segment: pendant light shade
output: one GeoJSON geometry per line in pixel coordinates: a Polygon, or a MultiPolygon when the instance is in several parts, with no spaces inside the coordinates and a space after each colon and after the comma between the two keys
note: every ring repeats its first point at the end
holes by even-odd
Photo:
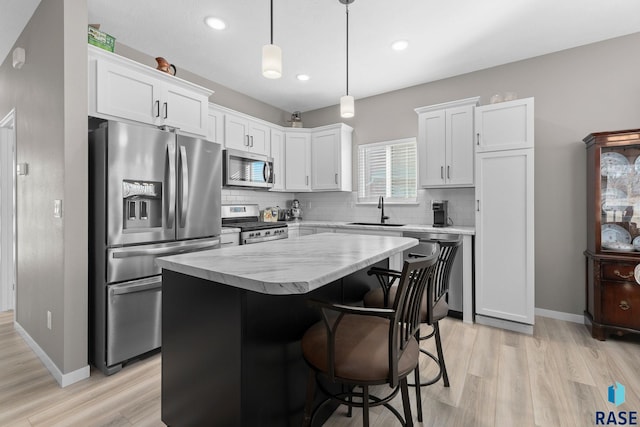
{"type": "Polygon", "coordinates": [[[264,77],[272,79],[276,79],[282,77],[282,52],[280,47],[273,44],[263,45],[262,52],[262,73],[264,77]]]}
{"type": "Polygon", "coordinates": [[[280,47],[273,44],[273,0],[270,0],[270,44],[263,46],[262,53],[262,73],[264,77],[271,79],[276,79],[282,77],[282,52],[280,47]]]}
{"type": "Polygon", "coordinates": [[[354,102],[354,97],[349,95],[345,95],[340,98],[340,111],[341,117],[346,118],[350,118],[354,117],[355,113],[354,102]]]}
{"type": "Polygon", "coordinates": [[[349,8],[349,4],[353,3],[356,0],[339,0],[339,2],[345,5],[346,9],[346,94],[340,98],[340,109],[341,117],[346,118],[350,118],[354,117],[355,113],[355,109],[354,100],[353,96],[349,96],[349,8]]]}

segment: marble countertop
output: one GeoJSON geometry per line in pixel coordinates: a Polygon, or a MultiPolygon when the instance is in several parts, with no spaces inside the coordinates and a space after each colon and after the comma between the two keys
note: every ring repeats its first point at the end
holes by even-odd
{"type": "Polygon", "coordinates": [[[283,239],[251,245],[243,245],[157,258],[156,262],[161,268],[260,293],[278,295],[301,294],[307,293],[395,254],[418,244],[417,239],[402,237],[332,233],[321,233],[293,239],[283,239]]]}
{"type": "Polygon", "coordinates": [[[475,227],[465,226],[432,227],[432,225],[416,224],[406,224],[402,226],[386,226],[381,224],[371,225],[355,225],[350,222],[340,221],[301,220],[299,221],[288,221],[287,225],[292,228],[297,227],[329,227],[338,229],[342,228],[347,229],[379,230],[405,232],[419,232],[440,233],[466,235],[475,235],[475,227]]]}

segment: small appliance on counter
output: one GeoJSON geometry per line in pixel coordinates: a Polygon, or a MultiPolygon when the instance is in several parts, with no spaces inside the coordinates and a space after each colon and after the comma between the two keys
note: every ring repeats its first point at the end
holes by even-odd
{"type": "Polygon", "coordinates": [[[438,201],[433,199],[432,203],[433,217],[434,215],[433,223],[433,227],[446,227],[449,225],[448,220],[448,200],[442,200],[438,201]]]}
{"type": "Polygon", "coordinates": [[[298,220],[302,219],[302,211],[300,207],[300,203],[299,200],[295,199],[292,201],[291,216],[293,220],[298,220]]]}
{"type": "Polygon", "coordinates": [[[279,209],[276,207],[266,207],[262,212],[262,221],[265,222],[276,222],[278,221],[279,213],[279,209]]]}

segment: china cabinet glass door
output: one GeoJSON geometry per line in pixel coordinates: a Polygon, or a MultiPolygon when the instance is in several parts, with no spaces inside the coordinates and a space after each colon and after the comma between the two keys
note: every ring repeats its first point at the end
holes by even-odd
{"type": "Polygon", "coordinates": [[[606,252],[633,252],[640,251],[640,230],[638,226],[640,222],[640,144],[620,147],[602,147],[600,162],[601,228],[601,251],[606,252]]]}

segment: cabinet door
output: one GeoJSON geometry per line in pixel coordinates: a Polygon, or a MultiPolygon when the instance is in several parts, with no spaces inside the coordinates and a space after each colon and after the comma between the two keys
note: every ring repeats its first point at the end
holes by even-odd
{"type": "Polygon", "coordinates": [[[529,148],[533,148],[534,136],[534,98],[517,100],[489,105],[476,108],[475,115],[476,152],[529,148]]]}
{"type": "Polygon", "coordinates": [[[476,314],[533,325],[534,318],[534,186],[533,149],[488,152],[478,154],[476,160],[476,249],[475,253],[476,279],[475,289],[476,297],[476,314]]]}
{"type": "Polygon", "coordinates": [[[446,164],[444,173],[447,184],[453,186],[474,185],[474,154],[473,131],[473,106],[463,106],[445,110],[446,122],[446,164]]]}
{"type": "Polygon", "coordinates": [[[270,143],[271,129],[270,127],[260,123],[249,121],[248,127],[249,143],[249,151],[259,154],[270,155],[270,143]]]}
{"type": "Polygon", "coordinates": [[[248,151],[249,145],[249,121],[245,118],[226,113],[224,120],[225,148],[235,149],[244,151],[248,151]]]}
{"type": "Polygon", "coordinates": [[[287,191],[310,191],[310,171],[311,167],[310,152],[310,135],[307,133],[285,133],[285,187],[287,191]]]}
{"type": "Polygon", "coordinates": [[[147,75],[115,63],[98,60],[96,66],[97,75],[96,100],[96,109],[98,113],[119,117],[149,124],[159,124],[161,112],[161,86],[159,81],[147,75]]]}
{"type": "Polygon", "coordinates": [[[273,159],[273,165],[274,185],[271,189],[271,191],[285,191],[285,170],[284,161],[285,157],[284,152],[284,132],[276,129],[271,129],[271,151],[270,155],[273,159]]]}
{"type": "Polygon", "coordinates": [[[340,129],[329,130],[313,133],[311,137],[311,186],[312,190],[340,190],[340,171],[341,161],[340,157],[341,153],[340,129]]]}
{"type": "Polygon", "coordinates": [[[223,144],[224,138],[224,113],[210,106],[209,108],[208,123],[207,139],[211,141],[223,144]]]}
{"type": "Polygon", "coordinates": [[[182,87],[166,84],[161,108],[164,125],[177,128],[185,132],[205,136],[207,135],[208,99],[206,96],[182,87]]]}
{"type": "Polygon", "coordinates": [[[440,186],[445,184],[445,176],[446,138],[445,134],[446,126],[446,121],[445,110],[440,110],[423,113],[419,115],[419,140],[418,144],[420,181],[420,186],[440,186]]]}

